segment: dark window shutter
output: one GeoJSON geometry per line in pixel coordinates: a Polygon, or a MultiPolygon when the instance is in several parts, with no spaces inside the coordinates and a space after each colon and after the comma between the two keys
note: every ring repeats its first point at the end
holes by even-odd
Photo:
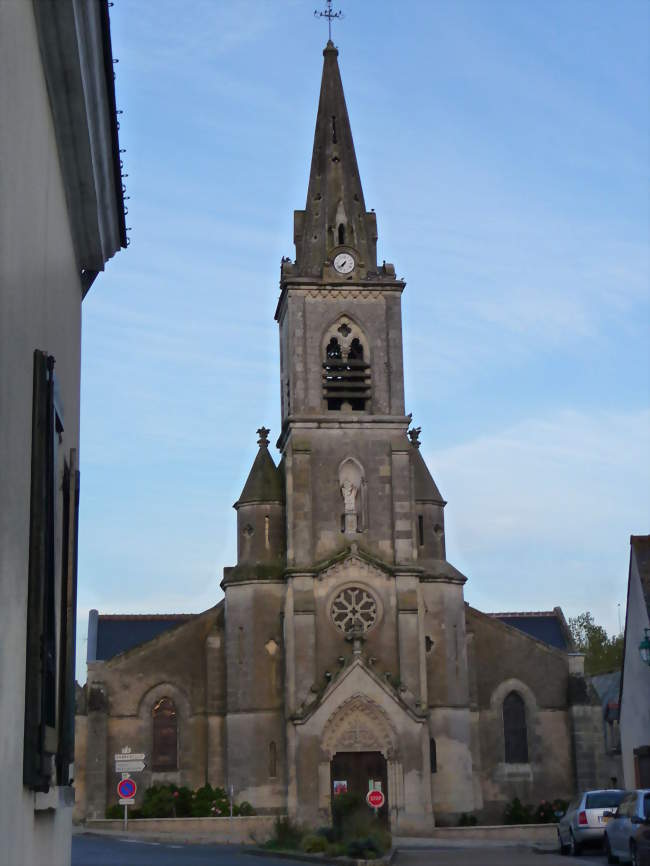
{"type": "Polygon", "coordinates": [[[525,703],[519,693],[512,691],[506,697],[503,704],[504,740],[505,744],[505,762],[510,763],[528,763],[528,755],[525,703]]]}
{"type": "Polygon", "coordinates": [[[59,690],[59,743],[57,759],[57,776],[59,785],[71,784],[70,765],[74,763],[75,672],[76,596],[77,590],[78,517],[79,513],[79,473],[76,468],[77,460],[76,450],[72,449],[64,470],[63,491],[61,611],[59,690]]]}
{"type": "Polygon", "coordinates": [[[38,350],[34,354],[33,387],[29,557],[28,576],[27,625],[23,776],[23,784],[35,790],[48,791],[52,766],[49,758],[56,750],[55,728],[56,724],[56,642],[54,609],[55,599],[55,565],[54,558],[56,491],[56,441],[58,433],[55,400],[54,358],[38,350]]]}

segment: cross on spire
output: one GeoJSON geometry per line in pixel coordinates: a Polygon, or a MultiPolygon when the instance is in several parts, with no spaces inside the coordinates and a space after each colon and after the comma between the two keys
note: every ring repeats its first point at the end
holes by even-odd
{"type": "Polygon", "coordinates": [[[332,0],[325,0],[327,7],[325,11],[314,10],[314,16],[318,18],[326,18],[328,21],[329,42],[331,42],[332,34],[332,19],[341,19],[344,17],[341,10],[333,11],[332,8],[332,0]]]}

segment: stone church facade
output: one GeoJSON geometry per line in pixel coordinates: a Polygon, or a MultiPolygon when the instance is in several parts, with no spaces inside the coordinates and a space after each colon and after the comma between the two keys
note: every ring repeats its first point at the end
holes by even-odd
{"type": "Polygon", "coordinates": [[[233,787],[236,800],[248,800],[258,812],[278,812],[315,826],[328,822],[335,780],[364,793],[370,785],[381,786],[387,798],[385,813],[394,833],[427,834],[436,823],[455,823],[463,812],[487,821],[500,818],[505,803],[515,796],[533,804],[600,783],[600,709],[582,674],[582,657],[573,653],[561,612],[494,616],[470,608],[463,600],[464,577],[445,557],[444,501],[419,450],[418,433],[404,407],[401,300],[405,285],[390,263],[376,264],[376,214],[366,210],[334,45],[326,46],[307,201],[294,220],[295,261],[283,259],[276,317],[280,334],[282,413],[278,467],[269,453],[268,429],[259,428],[258,452],[237,504],[238,564],[223,570],[224,600],[202,614],[164,617],[91,616],[88,683],[79,693],[76,758],[78,815],[99,816],[116,800],[112,756],[125,745],[148,756],[139,788],[164,780],[196,788],[206,783],[233,787]]]}

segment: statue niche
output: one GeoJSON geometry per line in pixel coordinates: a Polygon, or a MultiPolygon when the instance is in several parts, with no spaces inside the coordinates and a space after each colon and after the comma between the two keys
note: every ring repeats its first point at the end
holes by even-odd
{"type": "Polygon", "coordinates": [[[341,518],[341,531],[348,535],[352,535],[364,531],[367,525],[366,512],[366,487],[364,473],[360,464],[353,458],[348,458],[341,463],[339,470],[339,487],[343,503],[343,512],[341,518]]]}

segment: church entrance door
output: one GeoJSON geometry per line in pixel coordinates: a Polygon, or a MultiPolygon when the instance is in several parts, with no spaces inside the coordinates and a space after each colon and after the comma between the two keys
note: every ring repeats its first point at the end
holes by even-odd
{"type": "Polygon", "coordinates": [[[382,823],[387,824],[388,812],[387,763],[381,752],[337,752],[330,763],[331,775],[331,789],[332,799],[345,791],[360,795],[365,799],[366,795],[370,789],[380,789],[384,795],[385,801],[384,806],[379,811],[378,816],[382,823]]]}

